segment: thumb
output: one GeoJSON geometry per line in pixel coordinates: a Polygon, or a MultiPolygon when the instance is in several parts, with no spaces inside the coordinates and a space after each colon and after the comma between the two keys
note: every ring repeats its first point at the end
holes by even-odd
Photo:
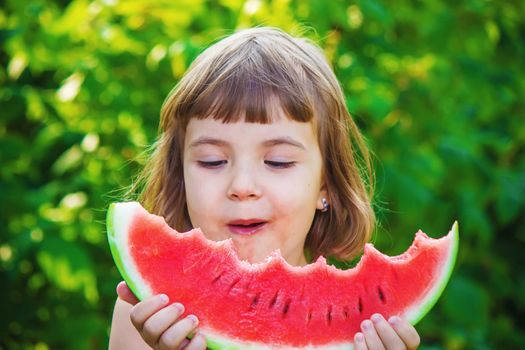
{"type": "Polygon", "coordinates": [[[133,305],[137,304],[139,301],[136,296],[135,296],[131,290],[124,281],[122,281],[116,286],[116,291],[120,299],[133,305]]]}

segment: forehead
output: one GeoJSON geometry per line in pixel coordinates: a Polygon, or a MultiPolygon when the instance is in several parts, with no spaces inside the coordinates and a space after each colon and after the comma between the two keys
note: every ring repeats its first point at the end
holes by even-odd
{"type": "Polygon", "coordinates": [[[313,122],[299,122],[284,117],[275,118],[269,123],[264,124],[249,122],[242,120],[235,122],[227,123],[211,118],[200,119],[192,118],[189,122],[186,130],[185,145],[185,149],[199,141],[204,139],[208,140],[212,139],[223,140],[232,145],[247,146],[251,144],[259,144],[264,143],[268,146],[270,140],[290,140],[292,144],[295,141],[303,145],[305,149],[318,148],[316,132],[313,122]]]}

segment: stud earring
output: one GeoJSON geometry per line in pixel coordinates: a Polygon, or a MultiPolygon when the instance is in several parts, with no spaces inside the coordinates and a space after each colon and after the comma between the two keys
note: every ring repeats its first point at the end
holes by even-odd
{"type": "Polygon", "coordinates": [[[327,198],[322,198],[322,201],[323,207],[321,211],[322,212],[327,212],[329,207],[329,205],[326,199],[327,198]]]}

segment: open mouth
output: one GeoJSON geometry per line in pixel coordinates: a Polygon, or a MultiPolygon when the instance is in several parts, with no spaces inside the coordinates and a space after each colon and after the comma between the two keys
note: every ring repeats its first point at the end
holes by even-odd
{"type": "Polygon", "coordinates": [[[228,223],[228,228],[232,233],[237,234],[244,234],[242,235],[252,234],[262,229],[267,223],[266,221],[256,220],[239,220],[228,223]]]}

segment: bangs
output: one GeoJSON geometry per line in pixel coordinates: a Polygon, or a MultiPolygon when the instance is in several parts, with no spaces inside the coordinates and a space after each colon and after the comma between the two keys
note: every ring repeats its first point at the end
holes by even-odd
{"type": "Polygon", "coordinates": [[[261,46],[255,40],[251,40],[236,49],[235,55],[227,55],[213,59],[201,61],[197,65],[209,65],[206,70],[207,74],[188,83],[193,83],[192,89],[185,94],[174,111],[175,117],[187,125],[190,118],[204,119],[209,117],[227,123],[236,122],[242,120],[252,123],[268,124],[279,118],[281,109],[289,119],[302,122],[309,122],[314,116],[314,104],[313,85],[302,66],[283,55],[261,46]]]}

